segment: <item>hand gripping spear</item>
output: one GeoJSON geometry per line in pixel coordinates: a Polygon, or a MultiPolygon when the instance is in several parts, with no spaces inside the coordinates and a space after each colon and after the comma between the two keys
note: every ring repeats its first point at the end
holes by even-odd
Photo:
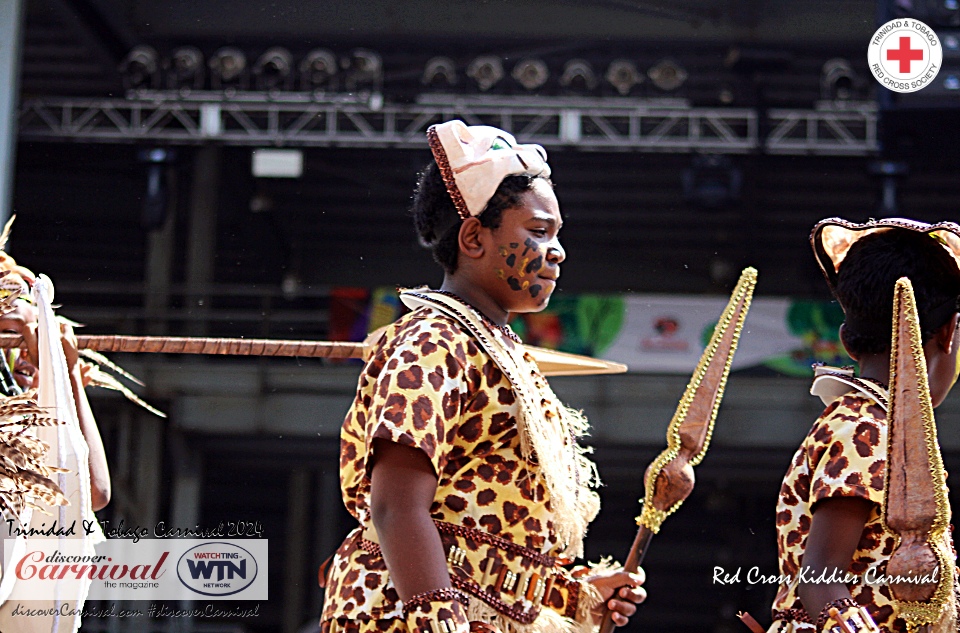
{"type": "Polygon", "coordinates": [[[910,279],[902,278],[897,282],[894,297],[887,463],[883,523],[899,538],[886,568],[886,578],[901,577],[914,582],[890,583],[890,590],[897,603],[899,617],[904,619],[910,632],[924,630],[936,633],[956,630],[956,615],[953,604],[954,567],[948,539],[950,511],[946,485],[946,475],[938,443],[916,303],[910,279]]]}
{"type": "MultiPolygon", "coordinates": [[[[693,467],[700,463],[706,453],[722,396],[744,321],[748,312],[758,272],[753,268],[747,268],[743,272],[690,381],[667,430],[667,447],[647,468],[644,481],[645,489],[642,511],[637,520],[639,529],[623,566],[626,571],[635,572],[644,558],[652,536],[658,532],[663,521],[678,508],[693,490],[695,481],[693,467]]],[[[610,633],[615,627],[610,610],[605,607],[599,633],[610,633]]]]}

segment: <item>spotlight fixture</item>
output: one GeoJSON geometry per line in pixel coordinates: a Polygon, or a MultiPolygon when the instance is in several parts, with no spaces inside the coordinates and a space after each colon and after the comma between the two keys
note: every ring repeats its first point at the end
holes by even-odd
{"type": "Polygon", "coordinates": [[[572,59],[567,62],[564,67],[563,72],[559,80],[560,85],[567,89],[578,92],[585,92],[593,90],[597,87],[599,80],[593,68],[590,63],[583,59],[572,59]]]}
{"type": "Polygon", "coordinates": [[[853,97],[856,83],[856,74],[849,61],[842,58],[835,58],[827,61],[822,67],[820,80],[821,92],[821,98],[825,100],[848,100],[853,97]]]}
{"type": "Polygon", "coordinates": [[[300,81],[300,90],[336,90],[336,80],[338,69],[336,58],[332,52],[326,49],[314,49],[308,53],[299,65],[300,81]]]}
{"type": "Polygon", "coordinates": [[[245,54],[239,49],[234,47],[225,47],[218,50],[209,61],[209,66],[211,70],[211,84],[214,89],[239,88],[246,88],[247,73],[246,72],[247,62],[245,54]]]}
{"type": "Polygon", "coordinates": [[[605,79],[623,96],[629,94],[633,87],[642,82],[643,79],[633,62],[625,59],[617,59],[610,64],[605,75],[605,79]]]}
{"type": "Polygon", "coordinates": [[[742,172],[729,157],[721,155],[697,155],[693,159],[690,166],[682,172],[681,178],[685,200],[702,209],[714,209],[727,206],[739,200],[742,182],[742,172]]]}
{"type": "Polygon", "coordinates": [[[170,165],[174,163],[176,156],[175,150],[163,148],[140,149],[137,154],[138,161],[147,166],[147,187],[142,197],[141,220],[141,226],[146,230],[151,231],[161,229],[167,220],[168,206],[170,192],[167,178],[170,165]]]}
{"type": "Polygon", "coordinates": [[[529,91],[535,90],[543,86],[547,81],[549,77],[549,71],[546,63],[539,59],[533,58],[529,58],[521,61],[515,66],[512,72],[512,77],[525,89],[529,91]]]}
{"type": "Polygon", "coordinates": [[[139,90],[154,89],[159,86],[159,58],[156,50],[149,46],[141,45],[132,49],[123,60],[120,66],[124,87],[129,90],[139,90]]]}
{"type": "Polygon", "coordinates": [[[377,53],[364,49],[355,49],[351,54],[350,58],[345,62],[346,74],[345,87],[350,91],[357,91],[368,90],[372,92],[380,92],[382,84],[383,70],[382,58],[377,53]]]}
{"type": "Polygon", "coordinates": [[[292,86],[293,75],[292,77],[293,59],[291,54],[287,49],[280,47],[273,47],[264,52],[258,59],[253,68],[253,73],[255,80],[255,85],[258,90],[270,91],[289,90],[292,86]]]}
{"type": "Polygon", "coordinates": [[[942,0],[936,10],[936,17],[935,21],[938,26],[953,27],[960,26],[960,3],[956,0],[942,0]]]}
{"type": "Polygon", "coordinates": [[[174,51],[169,60],[166,83],[168,88],[185,92],[191,89],[203,89],[204,77],[204,60],[202,52],[198,48],[191,46],[183,46],[174,51]]]}
{"type": "Polygon", "coordinates": [[[431,59],[427,62],[421,82],[423,85],[438,88],[452,87],[457,84],[456,68],[454,63],[450,58],[439,56],[431,59]]]}
{"type": "Polygon", "coordinates": [[[682,86],[688,77],[688,73],[677,63],[668,59],[659,62],[648,70],[647,74],[655,86],[660,89],[666,91],[672,91],[682,86]]]}
{"type": "Polygon", "coordinates": [[[504,71],[500,58],[495,56],[481,56],[474,59],[467,68],[467,76],[474,80],[477,84],[481,91],[487,91],[504,78],[504,71]]]}

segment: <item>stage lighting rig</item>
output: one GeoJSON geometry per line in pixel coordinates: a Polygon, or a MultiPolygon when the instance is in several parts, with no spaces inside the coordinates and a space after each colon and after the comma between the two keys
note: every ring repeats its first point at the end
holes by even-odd
{"type": "Polygon", "coordinates": [[[457,77],[454,61],[447,57],[439,56],[430,59],[427,63],[425,69],[421,82],[423,85],[435,88],[449,88],[457,85],[457,77]]]}
{"type": "Polygon", "coordinates": [[[213,89],[245,89],[247,85],[247,62],[245,54],[239,49],[234,47],[223,47],[217,51],[209,61],[209,66],[211,70],[211,85],[213,89]]]}
{"type": "Polygon", "coordinates": [[[264,91],[277,91],[288,90],[292,88],[293,77],[292,73],[293,65],[293,59],[291,54],[287,49],[280,47],[272,47],[263,53],[258,59],[253,68],[256,89],[264,91]]]}
{"type": "Polygon", "coordinates": [[[848,60],[841,58],[835,58],[827,61],[822,67],[820,80],[821,90],[821,98],[828,101],[849,100],[853,98],[857,82],[856,73],[848,60]]]}
{"type": "Polygon", "coordinates": [[[156,50],[151,46],[141,45],[132,49],[123,60],[120,66],[124,87],[128,90],[146,90],[158,88],[160,83],[159,64],[159,58],[156,50]]]}
{"type": "Polygon", "coordinates": [[[179,90],[183,93],[188,92],[192,89],[202,89],[204,85],[204,60],[202,52],[198,48],[191,46],[183,46],[173,51],[167,66],[166,81],[168,89],[179,90]]]}
{"type": "Polygon", "coordinates": [[[893,0],[889,13],[890,19],[908,17],[920,20],[934,28],[943,27],[955,27],[960,26],[960,1],[956,0],[893,0]]]}
{"type": "Polygon", "coordinates": [[[501,81],[504,76],[504,71],[500,58],[495,56],[481,56],[474,59],[467,68],[467,76],[474,80],[481,91],[485,92],[501,81]]]}
{"type": "Polygon", "coordinates": [[[550,74],[546,63],[539,59],[533,58],[528,58],[517,63],[512,72],[512,76],[522,87],[528,91],[533,91],[543,86],[549,78],[550,74]]]}
{"type": "Polygon", "coordinates": [[[647,71],[648,76],[656,87],[665,91],[672,91],[682,86],[688,77],[686,70],[672,60],[666,59],[659,62],[647,71]]]}
{"type": "Polygon", "coordinates": [[[564,67],[563,72],[559,80],[560,85],[566,89],[574,92],[583,93],[591,91],[597,87],[599,80],[591,64],[587,61],[583,59],[572,59],[567,62],[564,67]]]}
{"type": "Polygon", "coordinates": [[[344,67],[346,71],[345,87],[349,91],[370,91],[378,94],[382,89],[383,72],[382,58],[375,52],[364,49],[355,49],[351,54],[350,58],[346,60],[344,67]]]}
{"type": "Polygon", "coordinates": [[[641,83],[643,79],[632,61],[624,59],[617,59],[610,63],[604,78],[616,89],[621,96],[625,96],[629,94],[633,87],[641,83]]]}
{"type": "Polygon", "coordinates": [[[314,91],[334,91],[337,87],[336,82],[338,70],[337,60],[332,51],[325,49],[314,49],[309,52],[299,65],[300,81],[300,89],[314,91]]]}

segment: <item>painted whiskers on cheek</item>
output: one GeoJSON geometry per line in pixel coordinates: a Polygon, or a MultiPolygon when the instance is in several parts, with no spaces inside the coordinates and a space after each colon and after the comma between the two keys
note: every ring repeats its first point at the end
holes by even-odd
{"type": "Polygon", "coordinates": [[[536,298],[543,292],[543,284],[536,282],[538,273],[544,266],[544,256],[540,251],[539,246],[534,240],[527,238],[522,245],[516,242],[512,242],[505,246],[500,246],[497,251],[504,260],[505,267],[497,270],[498,278],[505,280],[512,291],[529,293],[532,298],[536,298]]]}

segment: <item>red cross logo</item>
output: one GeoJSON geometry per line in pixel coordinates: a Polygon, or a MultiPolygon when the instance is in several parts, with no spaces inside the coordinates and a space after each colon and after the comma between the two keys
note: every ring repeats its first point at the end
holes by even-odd
{"type": "Polygon", "coordinates": [[[903,36],[899,38],[899,49],[891,49],[887,51],[887,61],[899,61],[899,73],[907,75],[910,71],[911,61],[922,61],[924,57],[923,49],[912,49],[910,46],[910,36],[903,36]]]}

